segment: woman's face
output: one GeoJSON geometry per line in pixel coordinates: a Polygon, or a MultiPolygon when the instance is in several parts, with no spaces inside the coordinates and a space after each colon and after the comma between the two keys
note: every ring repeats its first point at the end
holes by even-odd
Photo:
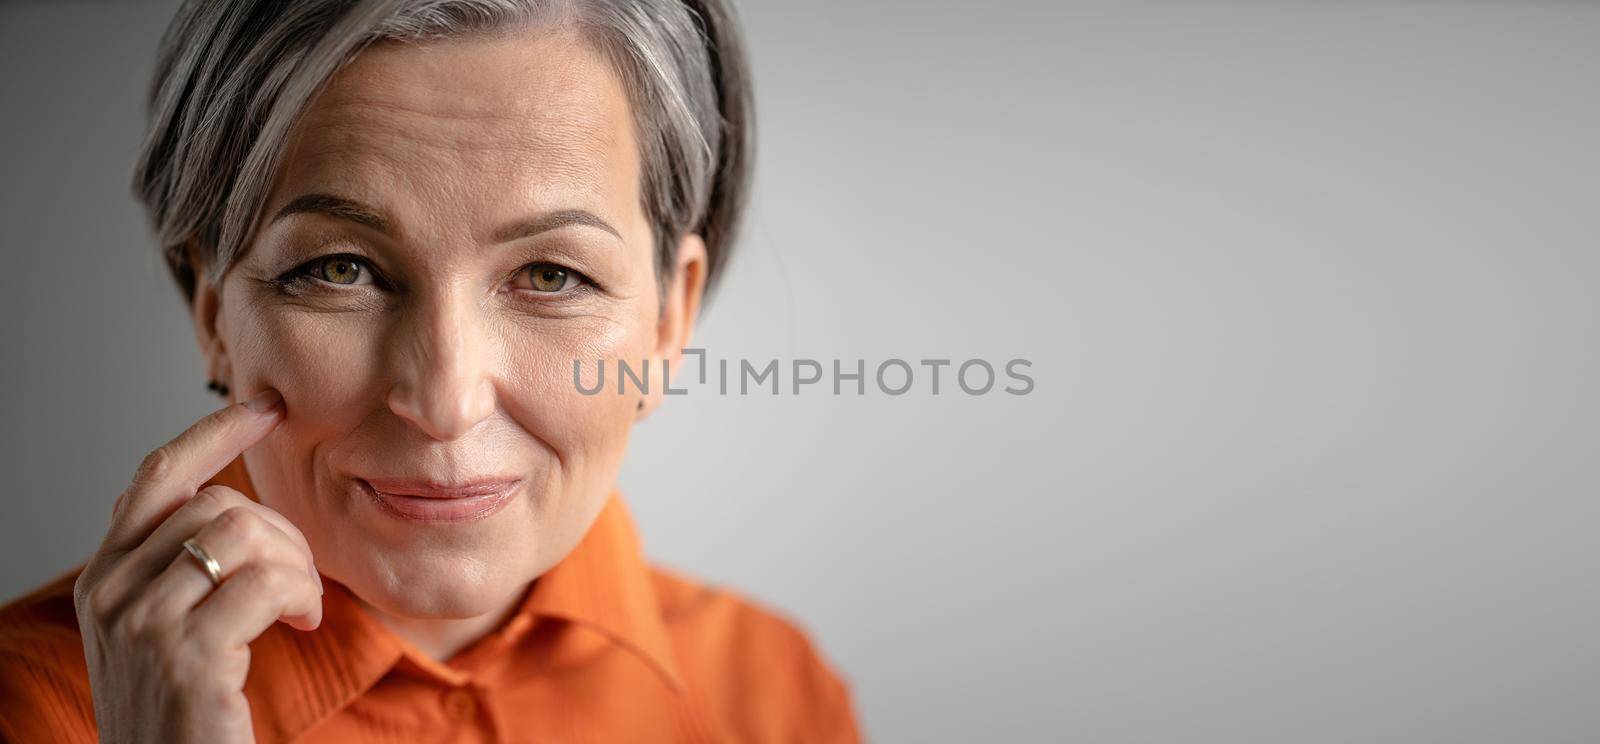
{"type": "Polygon", "coordinates": [[[659,400],[659,392],[617,394],[614,360],[651,360],[655,372],[686,343],[702,283],[705,249],[694,235],[683,240],[664,296],[653,264],[651,227],[641,206],[639,149],[623,83],[601,56],[573,34],[531,31],[417,45],[385,44],[368,49],[334,78],[298,124],[253,242],[216,288],[201,286],[195,307],[202,347],[239,398],[271,386],[287,403],[286,422],[244,457],[260,499],[304,530],[320,570],[383,612],[406,617],[468,617],[502,609],[523,586],[562,559],[584,535],[615,484],[632,423],[659,400]],[[424,487],[515,480],[509,491],[458,499],[426,498],[424,487]],[[584,396],[573,383],[574,360],[584,360],[585,387],[594,382],[595,360],[608,360],[607,389],[584,396]]]}

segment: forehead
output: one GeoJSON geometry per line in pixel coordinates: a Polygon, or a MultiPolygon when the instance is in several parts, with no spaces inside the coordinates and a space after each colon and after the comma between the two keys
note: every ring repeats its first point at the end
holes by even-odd
{"type": "Polygon", "coordinates": [[[443,211],[489,220],[545,204],[619,208],[638,203],[639,163],[632,118],[623,84],[603,55],[575,32],[563,29],[521,29],[509,32],[426,42],[383,42],[365,50],[331,80],[296,124],[268,210],[309,191],[327,191],[396,212],[403,223],[407,214],[443,211]]]}

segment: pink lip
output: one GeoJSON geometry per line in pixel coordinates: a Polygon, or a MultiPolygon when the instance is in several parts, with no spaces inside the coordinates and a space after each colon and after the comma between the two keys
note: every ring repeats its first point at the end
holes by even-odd
{"type": "Polygon", "coordinates": [[[355,479],[375,502],[393,515],[411,520],[428,522],[443,521],[470,521],[488,517],[506,505],[517,491],[521,479],[490,479],[458,484],[450,484],[421,480],[393,479],[364,479],[355,479]]]}

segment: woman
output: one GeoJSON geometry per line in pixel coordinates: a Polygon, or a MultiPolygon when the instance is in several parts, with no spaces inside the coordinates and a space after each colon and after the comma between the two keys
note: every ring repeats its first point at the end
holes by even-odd
{"type": "Polygon", "coordinates": [[[735,26],[722,0],[296,0],[189,0],[163,41],[152,98],[153,125],[135,178],[191,312],[213,388],[232,402],[148,456],[116,502],[104,542],[84,566],[0,610],[0,737],[8,741],[494,741],[851,741],[858,737],[846,686],[794,625],[752,604],[644,563],[616,482],[631,425],[661,404],[661,385],[581,395],[575,361],[642,360],[659,369],[677,359],[728,254],[746,189],[749,90],[735,26]]]}

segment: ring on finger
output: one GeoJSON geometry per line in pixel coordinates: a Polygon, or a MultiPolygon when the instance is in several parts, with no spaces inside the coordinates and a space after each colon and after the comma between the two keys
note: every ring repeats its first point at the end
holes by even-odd
{"type": "Polygon", "coordinates": [[[189,538],[182,543],[182,547],[194,558],[210,579],[214,586],[220,586],[224,580],[221,566],[218,561],[197,544],[195,538],[189,538]]]}

